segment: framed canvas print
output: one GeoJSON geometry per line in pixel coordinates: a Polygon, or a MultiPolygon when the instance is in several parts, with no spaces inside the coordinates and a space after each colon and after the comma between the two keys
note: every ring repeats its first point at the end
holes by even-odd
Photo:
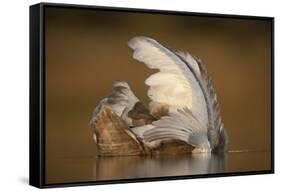
{"type": "Polygon", "coordinates": [[[81,185],[181,179],[191,178],[262,174],[274,172],[274,59],[274,19],[270,17],[247,16],[120,8],[41,3],[30,7],[30,184],[40,188],[81,185]]]}

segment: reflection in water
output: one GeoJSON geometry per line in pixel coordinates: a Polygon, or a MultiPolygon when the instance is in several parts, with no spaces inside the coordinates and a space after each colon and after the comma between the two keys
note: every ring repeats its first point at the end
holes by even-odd
{"type": "Polygon", "coordinates": [[[202,174],[219,173],[225,171],[225,159],[227,154],[223,154],[217,155],[206,153],[187,156],[177,155],[171,156],[167,155],[157,156],[139,156],[117,157],[98,157],[93,166],[93,180],[104,180],[121,179],[136,178],[151,177],[172,176],[202,174]]]}
{"type": "Polygon", "coordinates": [[[222,155],[207,154],[181,155],[162,155],[150,157],[146,156],[111,157],[105,157],[97,158],[93,156],[84,156],[50,157],[46,161],[47,168],[46,169],[46,183],[60,183],[79,182],[105,180],[127,179],[138,178],[173,176],[178,176],[199,174],[226,173],[233,172],[254,171],[269,170],[271,167],[271,152],[265,151],[252,151],[250,152],[229,152],[222,155]]]}

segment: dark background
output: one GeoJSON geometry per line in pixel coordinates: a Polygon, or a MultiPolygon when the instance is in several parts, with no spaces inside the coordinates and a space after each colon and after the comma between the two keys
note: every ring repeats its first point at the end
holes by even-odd
{"type": "Polygon", "coordinates": [[[193,55],[199,57],[206,63],[208,71],[212,78],[220,102],[223,121],[228,132],[230,141],[229,150],[241,150],[270,151],[271,104],[271,26],[269,21],[241,19],[192,16],[134,13],[111,11],[101,11],[85,9],[57,8],[46,8],[45,22],[46,60],[46,174],[47,182],[56,181],[57,168],[56,159],[63,158],[96,157],[96,148],[92,138],[92,134],[89,123],[93,109],[98,103],[110,91],[113,80],[126,80],[137,96],[147,104],[148,100],[146,93],[148,88],[144,83],[145,79],[153,72],[132,58],[132,51],[127,47],[127,42],[130,38],[141,35],[150,37],[173,48],[189,51],[193,55]]]}

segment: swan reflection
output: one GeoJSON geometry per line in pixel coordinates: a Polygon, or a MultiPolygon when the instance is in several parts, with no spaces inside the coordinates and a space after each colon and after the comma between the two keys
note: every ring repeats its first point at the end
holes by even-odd
{"type": "Polygon", "coordinates": [[[100,157],[95,160],[93,167],[93,180],[103,180],[124,179],[137,178],[152,177],[175,176],[187,175],[204,174],[220,173],[225,172],[225,160],[227,156],[227,153],[221,153],[216,155],[207,153],[200,153],[202,154],[184,155],[173,155],[151,156],[143,156],[109,157],[100,157]]]}

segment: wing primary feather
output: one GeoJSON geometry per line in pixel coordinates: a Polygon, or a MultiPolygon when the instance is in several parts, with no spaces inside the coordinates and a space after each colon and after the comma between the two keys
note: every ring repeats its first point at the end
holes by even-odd
{"type": "Polygon", "coordinates": [[[144,132],[143,136],[145,141],[149,142],[158,141],[164,141],[167,139],[176,139],[181,140],[193,146],[198,147],[204,147],[208,145],[207,130],[204,126],[202,126],[192,114],[192,112],[187,108],[179,109],[175,112],[170,113],[169,116],[162,117],[158,121],[154,121],[153,124],[154,128],[144,132]]]}
{"type": "MultiPolygon", "coordinates": [[[[208,133],[208,137],[211,144],[210,144],[213,148],[216,147],[216,146],[219,141],[220,128],[223,126],[221,117],[220,113],[220,109],[216,93],[215,92],[213,85],[212,80],[209,76],[205,65],[200,59],[196,59],[200,70],[201,75],[201,79],[203,87],[206,93],[207,98],[210,112],[208,128],[209,129],[208,133]]],[[[224,129],[224,133],[226,134],[226,132],[224,129]]]]}

